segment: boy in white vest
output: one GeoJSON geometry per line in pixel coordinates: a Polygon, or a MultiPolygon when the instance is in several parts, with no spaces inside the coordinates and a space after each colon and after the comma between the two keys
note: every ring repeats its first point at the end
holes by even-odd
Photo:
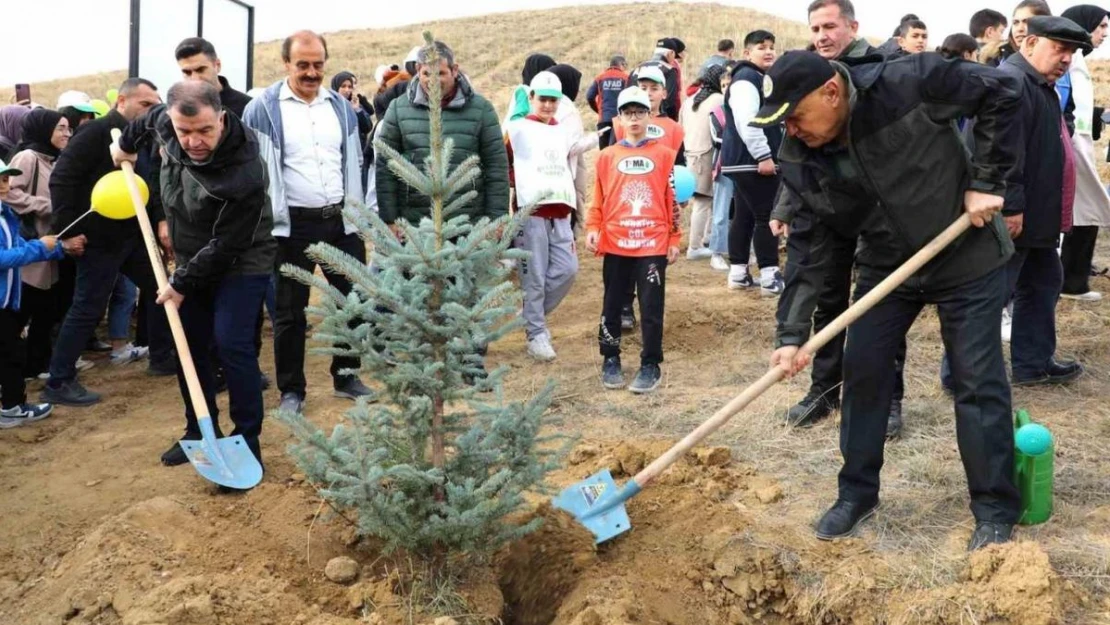
{"type": "Polygon", "coordinates": [[[597,134],[588,134],[577,141],[554,120],[563,94],[559,79],[554,73],[544,71],[536,75],[529,86],[530,115],[506,122],[505,129],[514,212],[520,208],[532,209],[531,215],[524,223],[514,242],[516,247],[532,254],[520,263],[519,274],[524,293],[523,310],[529,355],[540,361],[552,361],[556,356],[545,319],[569,293],[578,269],[574,234],[570,218],[576,204],[576,193],[571,163],[581,154],[598,144],[597,134]]]}

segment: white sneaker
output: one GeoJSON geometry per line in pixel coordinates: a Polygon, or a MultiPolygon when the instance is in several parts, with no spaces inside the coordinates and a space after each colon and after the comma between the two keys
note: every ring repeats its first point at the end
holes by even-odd
{"type": "Polygon", "coordinates": [[[1010,342],[1012,329],[1012,315],[1009,308],[1004,308],[1002,313],[1001,328],[1001,335],[1003,342],[1010,342]]]}
{"type": "Polygon", "coordinates": [[[536,336],[528,341],[528,354],[535,359],[542,362],[553,361],[556,357],[556,353],[553,348],[548,334],[544,333],[536,336]]]}
{"type": "Polygon", "coordinates": [[[738,290],[755,287],[756,283],[751,275],[747,270],[746,266],[738,265],[730,268],[727,285],[730,290],[738,290]]]}
{"type": "Polygon", "coordinates": [[[730,271],[730,263],[720,254],[713,254],[710,260],[710,268],[717,271],[730,271]]]}
{"type": "Polygon", "coordinates": [[[699,248],[689,248],[685,257],[689,260],[701,260],[710,258],[714,255],[711,249],[703,247],[699,248]]]}
{"type": "Polygon", "coordinates": [[[79,357],[75,364],[75,367],[78,372],[82,372],[92,368],[96,365],[94,362],[86,360],[82,357],[79,357]]]}
{"type": "Polygon", "coordinates": [[[149,353],[149,347],[135,347],[131,342],[120,349],[111,353],[110,358],[111,365],[120,366],[141,360],[147,357],[149,353]]]}
{"type": "Polygon", "coordinates": [[[1062,293],[1060,297],[1067,299],[1083,302],[1099,302],[1104,298],[1100,292],[1093,291],[1089,291],[1081,294],[1070,294],[1062,293]]]}

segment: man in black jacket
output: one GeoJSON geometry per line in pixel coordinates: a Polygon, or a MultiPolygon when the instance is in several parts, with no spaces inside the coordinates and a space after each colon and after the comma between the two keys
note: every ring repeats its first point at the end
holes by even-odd
{"type": "Polygon", "coordinates": [[[678,67],[685,50],[685,45],[680,39],[667,37],[657,41],[655,52],[652,58],[641,65],[658,67],[662,72],[666,82],[667,95],[662,104],[661,109],[662,113],[673,120],[678,122],[681,105],[681,75],[678,67]]]}
{"type": "MultiPolygon", "coordinates": [[[[813,0],[808,13],[813,50],[827,60],[865,59],[879,53],[863,38],[857,37],[858,29],[854,8],[850,0],[813,0]]],[[[845,332],[826,344],[814,357],[810,387],[805,397],[787,412],[787,422],[796,427],[807,427],[829,416],[840,404],[845,332]]],[[[831,231],[828,235],[832,267],[819,295],[812,319],[814,331],[818,333],[848,307],[851,293],[852,272],[857,250],[856,237],[842,237],[831,231]]],[[[806,208],[799,203],[788,188],[781,188],[769,225],[775,235],[788,234],[786,273],[805,259],[813,216],[805,213],[806,208]]],[[[902,402],[904,391],[904,375],[905,346],[903,342],[895,363],[896,373],[893,394],[889,410],[887,435],[892,438],[899,436],[902,426],[902,402]]]]}
{"type": "MultiPolygon", "coordinates": [[[[273,218],[268,192],[268,178],[255,133],[223,109],[218,90],[206,81],[189,81],[175,84],[168,92],[167,103],[128,125],[113,156],[116,162],[137,160],[136,154],[153,142],[164,154],[161,179],[166,217],[176,258],[176,268],[167,286],[158,293],[157,304],[172,301],[178,306],[188,342],[195,353],[194,362],[213,421],[218,418],[213,371],[205,352],[215,343],[228,386],[230,415],[235,427],[232,436],[242,434],[253,453],[261,460],[258,438],[262,428],[263,405],[258,356],[252,338],[257,313],[265,295],[276,256],[277,244],[272,234],[273,218]]],[[[196,440],[201,437],[183,373],[178,372],[187,423],[184,438],[196,440]]],[[[173,466],[189,461],[177,442],[162,455],[162,463],[173,466]]]]}
{"type": "Polygon", "coordinates": [[[1021,45],[1020,54],[1013,54],[999,69],[1024,83],[1021,113],[1012,132],[1024,138],[1024,164],[1015,169],[1015,178],[1008,187],[1003,212],[1016,249],[1008,269],[1010,288],[1015,295],[1011,344],[1013,383],[1020,386],[1068,382],[1080,376],[1084,370],[1079,362],[1060,362],[1054,359],[1056,344],[1055,308],[1063,283],[1063,272],[1060,257],[1056,250],[1061,232],[1070,230],[1075,185],[1071,146],[1054,83],[1066,74],[1076,49],[1091,50],[1090,36],[1082,27],[1063,17],[1037,16],[1027,20],[1028,33],[1021,45]]]}
{"type": "MultiPolygon", "coordinates": [[[[73,302],[59,331],[50,365],[50,377],[42,394],[43,401],[68,406],[87,406],[100,402],[100,395],[84,388],[76,379],[76,361],[106,309],[118,273],[123,273],[137,285],[146,305],[150,352],[150,374],[172,376],[174,369],[171,337],[164,312],[154,304],[156,283],[136,218],[115,222],[93,212],[67,232],[67,236],[87,235],[86,254],[76,260],[77,276],[73,302]]],[[[88,210],[93,187],[101,177],[115,169],[109,151],[111,130],[124,127],[160,101],[155,85],[141,78],[132,78],[122,83],[116,108],[104,117],[88,123],[74,136],[57,161],[50,182],[55,231],[60,232],[88,210]]],[[[157,201],[152,201],[149,210],[153,223],[163,220],[162,211],[157,201]]],[[[144,179],[150,180],[150,158],[140,160],[137,170],[144,179]]]]}
{"type": "Polygon", "coordinates": [[[976,527],[968,548],[1007,541],[1020,512],[1020,495],[1013,481],[1014,445],[1010,394],[1002,352],[998,315],[1006,300],[1006,263],[1014,251],[1000,214],[1009,174],[1019,162],[1022,146],[1016,132],[1021,99],[1020,83],[1002,72],[972,63],[949,63],[933,52],[850,67],[807,52],[788,52],[768,71],[765,105],[752,124],[761,127],[785,122],[788,135],[779,154],[784,183],[809,210],[798,215],[813,219],[800,262],[788,273],[779,308],[776,348],[771,362],[791,375],[805,368],[812,354],[799,350],[809,334],[813,309],[834,264],[829,233],[859,241],[857,298],[865,294],[966,211],[975,226],[847,329],[840,445],[844,461],[839,477],[839,499],[817,524],[816,536],[824,541],[847,536],[877,509],[887,416],[894,388],[894,365],[899,345],[925,304],[935,304],[954,371],[957,439],[966,473],[976,527]],[[974,150],[970,157],[950,121],[976,117],[974,150]]]}
{"type": "Polygon", "coordinates": [[[222,65],[214,47],[209,41],[199,37],[186,38],[175,49],[175,56],[184,80],[203,80],[217,89],[222,106],[242,119],[244,109],[251,99],[248,95],[234,89],[220,73],[222,65]]]}

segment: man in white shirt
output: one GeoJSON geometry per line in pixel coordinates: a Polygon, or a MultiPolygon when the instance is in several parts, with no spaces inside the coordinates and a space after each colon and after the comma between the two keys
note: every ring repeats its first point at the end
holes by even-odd
{"type": "MultiPolygon", "coordinates": [[[[300,31],[284,40],[281,51],[288,77],[274,84],[246,107],[243,122],[258,131],[267,162],[274,213],[274,234],[279,244],[277,267],[288,263],[313,272],[317,263],[306,256],[306,249],[314,243],[325,242],[365,263],[366,249],[353,224],[344,219],[341,211],[347,201],[363,201],[360,168],[361,149],[356,118],[350,106],[339,95],[323,86],[324,66],[328,56],[325,38],[309,31],[300,31]]],[[[302,411],[307,392],[304,372],[306,313],[310,288],[294,279],[278,274],[275,355],[281,410],[302,411]]],[[[343,372],[360,368],[359,358],[334,356],[331,368],[335,396],[352,399],[373,394],[356,375],[343,372]]],[[[352,286],[343,276],[325,271],[328,281],[345,294],[352,286]]]]}

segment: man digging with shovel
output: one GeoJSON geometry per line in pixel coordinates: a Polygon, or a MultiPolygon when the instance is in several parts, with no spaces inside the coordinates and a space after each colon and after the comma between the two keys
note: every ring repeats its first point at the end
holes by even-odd
{"type": "MultiPolygon", "coordinates": [[[[161,189],[177,266],[167,285],[159,290],[157,303],[173,302],[178,308],[190,351],[202,357],[193,360],[214,425],[217,417],[215,384],[210,360],[206,356],[209,345],[215,343],[228,385],[230,414],[235,426],[232,437],[241,435],[248,449],[261,462],[259,439],[264,415],[258,355],[253,343],[255,321],[265,294],[276,256],[277,244],[272,234],[273,220],[267,189],[267,175],[255,133],[222,108],[219,92],[209,82],[179,82],[169,89],[166,106],[159,106],[126,127],[112,158],[117,163],[132,161],[143,146],[154,140],[163,152],[161,189]]],[[[179,367],[178,374],[186,409],[185,441],[201,440],[203,429],[190,398],[187,378],[194,374],[179,367]]],[[[162,463],[172,466],[190,461],[181,445],[176,442],[162,457],[162,463]]],[[[216,437],[223,439],[216,424],[216,437]]]]}
{"type": "Polygon", "coordinates": [[[835,236],[859,238],[857,300],[966,211],[974,226],[849,327],[845,357],[840,447],[843,458],[837,502],[817,521],[816,536],[824,541],[848,536],[877,509],[887,419],[894,385],[896,350],[925,304],[937,305],[943,340],[954,370],[957,439],[967,478],[976,525],[968,549],[1008,541],[1019,515],[1020,495],[1013,481],[1014,441],[1011,401],[998,326],[1007,295],[1005,266],[1014,249],[1000,214],[1008,173],[1016,165],[1023,140],[1017,131],[1021,84],[997,70],[969,63],[948,63],[931,52],[893,62],[841,63],[802,51],[786,53],[767,73],[763,86],[765,104],[750,125],[762,127],[785,123],[788,132],[780,153],[783,183],[805,203],[818,221],[810,228],[792,229],[792,243],[807,252],[786,267],[785,290],[779,302],[776,347],[771,363],[792,376],[807,367],[813,355],[800,347],[807,338],[816,301],[832,258],[826,243],[835,236]],[[969,158],[950,121],[976,117],[974,151],[969,158]]]}

